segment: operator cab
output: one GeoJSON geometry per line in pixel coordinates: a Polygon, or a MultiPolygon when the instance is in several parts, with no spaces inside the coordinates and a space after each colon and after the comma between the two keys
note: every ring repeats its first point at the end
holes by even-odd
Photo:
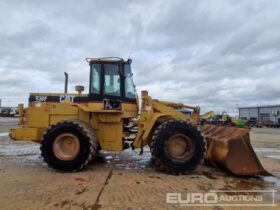
{"type": "Polygon", "coordinates": [[[104,109],[121,109],[121,103],[124,102],[132,103],[136,103],[136,92],[135,87],[132,76],[131,65],[132,60],[130,58],[126,61],[120,58],[113,58],[101,58],[97,59],[93,58],[86,58],[90,66],[90,89],[89,91],[90,101],[103,101],[104,105],[104,109]]]}

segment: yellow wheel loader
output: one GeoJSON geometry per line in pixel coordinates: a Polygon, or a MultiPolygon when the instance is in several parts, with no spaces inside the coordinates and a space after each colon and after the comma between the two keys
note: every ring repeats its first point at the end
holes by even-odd
{"type": "MultiPolygon", "coordinates": [[[[82,94],[84,87],[76,86],[77,94],[60,93],[56,94],[48,93],[30,93],[29,104],[25,115],[23,111],[23,105],[19,104],[19,128],[10,129],[10,137],[15,140],[31,140],[41,144],[41,153],[46,163],[51,167],[58,170],[71,172],[80,170],[86,167],[99,150],[120,151],[130,148],[142,148],[149,144],[153,163],[161,170],[177,174],[193,171],[206,157],[218,166],[219,162],[212,159],[216,157],[208,148],[207,152],[206,140],[212,149],[216,139],[220,140],[219,136],[211,135],[211,129],[206,129],[207,135],[201,134],[197,126],[199,121],[199,107],[188,106],[181,103],[174,103],[156,100],[151,98],[146,90],[141,92],[141,108],[138,107],[138,100],[133,81],[131,67],[131,58],[126,61],[120,58],[86,58],[90,66],[89,94],[82,94]],[[188,115],[183,110],[191,110],[188,115]]],[[[224,154],[221,162],[226,162],[229,149],[224,145],[219,149],[219,144],[213,149],[224,154]]],[[[240,164],[237,171],[242,174],[250,175],[259,173],[259,169],[246,174],[247,169],[240,164]]],[[[244,141],[242,136],[233,141],[244,141]]],[[[249,150],[251,156],[256,154],[249,150]]],[[[249,131],[243,131],[246,135],[249,131]]],[[[249,143],[249,138],[245,139],[249,143]]],[[[229,169],[234,173],[234,169],[229,169]]]]}

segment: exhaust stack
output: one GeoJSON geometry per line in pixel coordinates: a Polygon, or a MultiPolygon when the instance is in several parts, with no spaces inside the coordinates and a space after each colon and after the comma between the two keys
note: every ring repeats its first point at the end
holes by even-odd
{"type": "Polygon", "coordinates": [[[68,91],[68,73],[64,72],[65,78],[65,82],[64,93],[66,94],[68,91]]]}

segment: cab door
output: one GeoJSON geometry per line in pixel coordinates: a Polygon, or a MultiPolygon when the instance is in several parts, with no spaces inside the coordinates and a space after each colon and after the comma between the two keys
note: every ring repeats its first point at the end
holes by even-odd
{"type": "Polygon", "coordinates": [[[120,64],[119,63],[111,62],[106,62],[102,63],[93,63],[91,66],[91,71],[90,100],[93,101],[103,102],[104,105],[104,109],[121,109],[121,104],[123,95],[122,90],[123,88],[122,79],[119,68],[120,68],[120,64]]]}
{"type": "Polygon", "coordinates": [[[121,110],[121,105],[123,93],[122,88],[122,80],[119,68],[120,67],[119,63],[104,63],[103,66],[103,73],[102,80],[103,78],[102,85],[103,83],[102,91],[103,95],[104,109],[110,109],[121,110]]]}

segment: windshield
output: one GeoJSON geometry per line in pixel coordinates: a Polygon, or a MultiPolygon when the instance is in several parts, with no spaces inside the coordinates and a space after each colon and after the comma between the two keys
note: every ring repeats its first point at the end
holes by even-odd
{"type": "Polygon", "coordinates": [[[133,76],[132,71],[131,73],[131,68],[130,64],[124,64],[124,68],[125,82],[125,97],[132,99],[135,99],[136,97],[136,92],[135,87],[132,76],[133,76]]]}

